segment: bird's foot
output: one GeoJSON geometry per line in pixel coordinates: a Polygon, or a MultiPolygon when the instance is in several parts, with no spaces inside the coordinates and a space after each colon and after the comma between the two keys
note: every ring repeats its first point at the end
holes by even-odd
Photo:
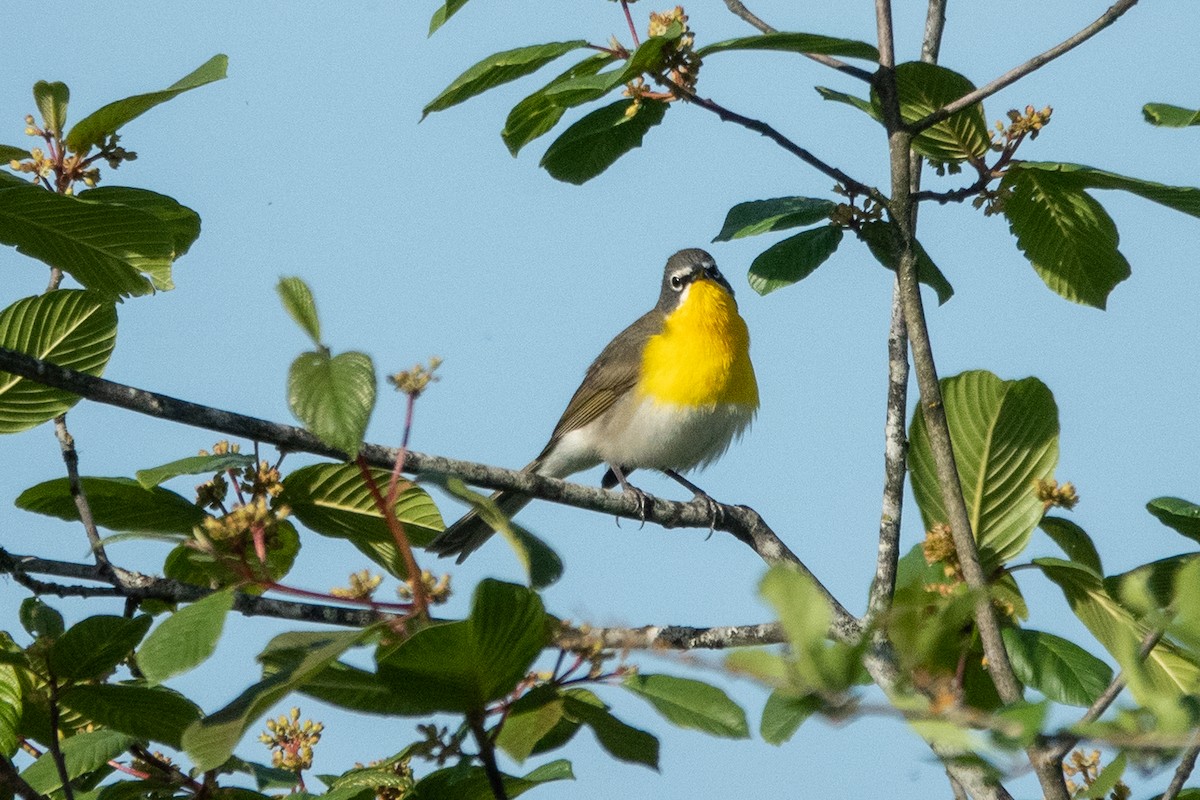
{"type": "MultiPolygon", "coordinates": [[[[640,528],[644,527],[649,509],[652,503],[652,499],[647,493],[631,484],[627,479],[622,469],[616,466],[611,466],[610,471],[622,488],[623,492],[633,496],[637,503],[640,528]]],[[[619,527],[620,518],[616,520],[619,527]]]]}
{"type": "Polygon", "coordinates": [[[666,470],[665,474],[693,492],[692,502],[699,501],[705,505],[709,522],[709,537],[715,530],[716,526],[724,521],[724,515],[723,506],[695,484],[673,470],[666,470]]]}

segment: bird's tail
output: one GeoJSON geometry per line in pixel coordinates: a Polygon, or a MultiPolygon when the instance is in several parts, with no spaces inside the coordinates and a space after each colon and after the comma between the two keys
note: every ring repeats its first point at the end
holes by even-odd
{"type": "MultiPolygon", "coordinates": [[[[446,529],[425,548],[441,557],[457,556],[456,563],[460,564],[474,551],[484,544],[497,529],[482,517],[478,509],[473,509],[446,529]]],[[[531,496],[507,491],[499,491],[490,496],[490,502],[506,518],[510,519],[532,500],[531,496]]],[[[535,461],[526,467],[523,471],[533,472],[539,464],[535,461]]]]}

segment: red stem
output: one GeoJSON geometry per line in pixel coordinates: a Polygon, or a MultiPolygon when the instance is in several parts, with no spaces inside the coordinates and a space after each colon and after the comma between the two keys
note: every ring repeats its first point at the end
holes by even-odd
{"type": "Polygon", "coordinates": [[[640,43],[636,28],[629,9],[627,0],[621,0],[621,4],[632,38],[635,49],[640,46],[640,43]]]}
{"type": "Polygon", "coordinates": [[[413,611],[415,615],[427,615],[428,599],[420,570],[416,561],[402,523],[395,515],[393,506],[387,503],[372,475],[368,463],[361,454],[356,457],[356,462],[375,503],[385,519],[403,559],[413,598],[413,611]]]}

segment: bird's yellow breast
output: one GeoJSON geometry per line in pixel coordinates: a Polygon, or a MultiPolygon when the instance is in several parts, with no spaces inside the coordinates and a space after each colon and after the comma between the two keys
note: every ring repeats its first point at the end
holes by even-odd
{"type": "Polygon", "coordinates": [[[687,406],[710,406],[720,404],[735,404],[756,410],[759,402],[757,383],[749,355],[749,336],[746,324],[738,314],[735,299],[714,281],[701,279],[689,286],[683,303],[665,319],[662,332],[650,338],[646,343],[637,392],[658,402],[687,406]]]}

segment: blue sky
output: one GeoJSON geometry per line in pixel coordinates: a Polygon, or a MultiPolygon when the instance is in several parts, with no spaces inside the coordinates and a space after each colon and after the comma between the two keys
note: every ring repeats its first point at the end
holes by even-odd
{"type": "MultiPolygon", "coordinates": [[[[544,141],[512,159],[497,136],[509,107],[540,83],[536,77],[418,122],[421,108],[468,65],[497,50],[547,41],[628,37],[617,4],[473,1],[432,39],[425,35],[434,0],[345,4],[130,2],[105,15],[76,3],[45,2],[27,23],[38,35],[11,34],[0,57],[0,142],[20,144],[34,80],[63,80],[71,86],[73,120],[108,100],[168,85],[220,51],[230,56],[229,78],[160,107],[125,128],[123,144],[141,157],[104,181],[168,193],[201,213],[205,232],[176,269],[176,291],[122,304],[119,340],[107,377],[200,402],[286,422],[286,367],[307,342],[281,311],[273,289],[280,275],[302,275],[314,288],[330,345],[369,352],[382,372],[443,356],[442,379],[419,403],[412,445],[416,450],[516,467],[537,453],[591,358],[616,332],[654,304],[663,260],[680,247],[706,246],[733,282],[750,329],[764,406],[749,435],[696,480],[719,500],[753,505],[852,612],[864,608],[879,518],[890,275],[850,238],[809,280],[762,299],[742,277],[767,238],[708,245],[736,202],[787,195],[829,196],[830,181],[758,137],[694,108],[674,107],[642,147],[582,188],[558,183],[537,167],[544,141]]],[[[1126,195],[1098,192],[1119,228],[1134,275],[1114,291],[1104,312],[1071,304],[1048,291],[1017,250],[1004,222],[961,206],[924,208],[920,240],[958,290],[951,303],[928,311],[941,373],[986,367],[1007,379],[1037,375],[1054,391],[1062,417],[1060,480],[1073,480],[1084,499],[1072,517],[1095,537],[1111,573],[1188,548],[1142,509],[1152,496],[1199,497],[1197,221],[1126,195]]],[[[1151,129],[1139,114],[1147,100],[1198,106],[1194,3],[1164,0],[1139,6],[1097,39],[984,104],[992,121],[1013,107],[1053,105],[1054,121],[1023,158],[1075,161],[1169,184],[1200,184],[1200,132],[1151,129]]],[[[662,775],[607,760],[584,735],[567,750],[580,782],[540,790],[540,796],[681,798],[757,791],[852,797],[880,791],[906,799],[945,794],[946,781],[922,744],[898,721],[873,719],[838,728],[813,721],[781,748],[675,731],[634,700],[606,693],[624,719],[663,736],[662,775]]],[[[729,536],[623,525],[570,509],[535,503],[520,519],[559,549],[568,571],[545,595],[553,613],[594,624],[742,624],[770,618],[755,592],[763,564],[729,536]]],[[[749,116],[758,116],[863,181],[886,185],[883,131],[854,110],[821,101],[813,84],[862,93],[860,84],[794,55],[727,53],[706,60],[699,92],[749,116]]],[[[1108,2],[951,1],[942,62],[981,84],[1092,21],[1108,2]]],[[[125,475],[211,446],[212,435],[84,404],[69,415],[86,475],[125,475]]],[[[0,490],[0,544],[14,551],[81,560],[85,541],[77,530],[12,508],[19,490],[63,472],[51,430],[45,427],[0,441],[0,459],[21,481],[0,490]]],[[[335,771],[397,750],[413,735],[410,723],[350,719],[303,700],[304,711],[327,722],[316,771],[335,771]]],[[[252,656],[278,625],[239,620],[212,664],[179,684],[213,710],[244,688],[227,676],[252,673],[252,656]]],[[[762,0],[751,7],[778,28],[874,40],[871,2],[807,4],[762,0]]],[[[309,535],[292,583],[324,589],[365,565],[356,552],[309,535]]],[[[634,654],[644,670],[707,675],[730,689],[756,723],[765,692],[717,673],[706,655],[674,660],[634,654]]],[[[1036,627],[1084,638],[1053,586],[1024,577],[1036,627]]],[[[468,586],[485,575],[519,578],[514,558],[496,541],[454,572],[464,609],[468,586]]],[[[716,0],[686,6],[700,44],[752,32],[716,0]]],[[[0,251],[7,302],[41,291],[47,278],[40,264],[0,251]]],[[[924,3],[897,2],[899,57],[917,57],[924,3]]],[[[372,442],[399,442],[402,398],[384,395],[367,436],[372,442]]],[[[137,569],[158,569],[165,549],[117,545],[112,556],[137,569]]],[[[906,507],[904,549],[922,536],[915,506],[906,507]]],[[[643,475],[638,485],[682,500],[677,486],[643,475]]],[[[0,600],[6,620],[22,593],[12,584],[0,600]]],[[[1029,555],[1051,554],[1052,544],[1036,537],[1029,555]]],[[[1013,785],[1031,795],[1037,786],[1027,776],[1013,785]]],[[[658,5],[635,5],[638,20],[658,5]]]]}

